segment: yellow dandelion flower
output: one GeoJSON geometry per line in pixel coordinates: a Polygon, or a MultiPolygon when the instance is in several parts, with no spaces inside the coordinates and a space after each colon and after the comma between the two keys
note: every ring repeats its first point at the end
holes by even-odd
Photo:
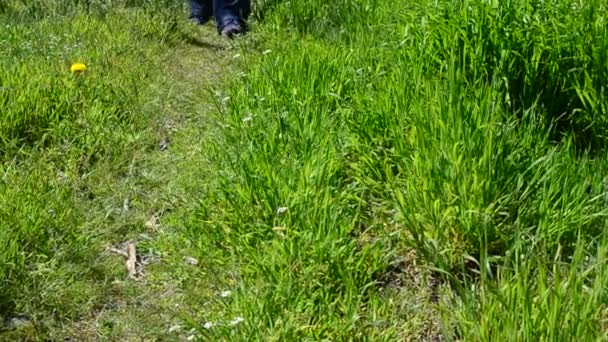
{"type": "Polygon", "coordinates": [[[86,65],[82,63],[74,63],[73,65],[72,63],[71,69],[70,67],[71,72],[76,73],[84,72],[86,69],[86,65]]]}

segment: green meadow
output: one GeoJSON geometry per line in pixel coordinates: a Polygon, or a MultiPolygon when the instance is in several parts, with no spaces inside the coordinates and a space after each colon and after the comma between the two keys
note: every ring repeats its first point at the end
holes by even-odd
{"type": "Polygon", "coordinates": [[[110,0],[34,1],[0,0],[0,341],[31,341],[599,341],[608,338],[608,124],[608,5],[604,1],[556,0],[383,1],[371,0],[299,1],[262,0],[255,2],[250,34],[231,41],[218,37],[212,24],[200,27],[188,22],[186,1],[110,0]],[[74,62],[87,65],[82,73],[69,70],[74,62]]]}

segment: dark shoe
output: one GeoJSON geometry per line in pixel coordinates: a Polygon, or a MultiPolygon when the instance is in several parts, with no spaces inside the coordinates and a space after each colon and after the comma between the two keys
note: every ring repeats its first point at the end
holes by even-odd
{"type": "Polygon", "coordinates": [[[235,19],[230,19],[223,23],[223,24],[218,30],[220,34],[221,35],[228,38],[232,38],[237,35],[244,33],[245,30],[239,21],[235,19]]]}
{"type": "Polygon", "coordinates": [[[211,1],[207,0],[190,0],[190,18],[191,22],[196,23],[194,24],[202,25],[208,22],[212,18],[213,14],[213,9],[211,1]]]}

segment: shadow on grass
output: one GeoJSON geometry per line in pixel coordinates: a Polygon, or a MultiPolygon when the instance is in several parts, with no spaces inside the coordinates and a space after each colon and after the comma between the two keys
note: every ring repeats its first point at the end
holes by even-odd
{"type": "Polygon", "coordinates": [[[224,50],[226,48],[222,46],[217,44],[216,44],[204,41],[191,36],[187,36],[183,38],[185,42],[190,45],[204,49],[208,49],[216,51],[224,50]]]}

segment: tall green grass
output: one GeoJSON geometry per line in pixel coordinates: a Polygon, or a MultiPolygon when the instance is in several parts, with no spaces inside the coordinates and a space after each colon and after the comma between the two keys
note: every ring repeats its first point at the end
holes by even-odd
{"type": "MultiPolygon", "coordinates": [[[[410,247],[449,289],[442,306],[448,314],[442,332],[447,338],[551,340],[568,338],[595,339],[604,335],[605,276],[603,231],[606,227],[606,101],[604,93],[608,70],[605,3],[597,1],[524,1],[382,2],[367,0],[323,2],[313,0],[305,2],[274,2],[248,48],[243,77],[235,81],[228,98],[218,106],[225,112],[219,117],[226,139],[217,142],[218,160],[228,171],[224,179],[222,226],[203,224],[192,229],[192,236],[211,230],[215,239],[202,243],[206,248],[221,243],[242,265],[243,290],[234,309],[245,314],[248,322],[238,336],[269,336],[296,339],[345,339],[359,336],[387,340],[417,332],[402,322],[412,317],[395,308],[395,294],[386,295],[379,284],[395,260],[410,247]]],[[[201,213],[207,223],[211,214],[204,204],[201,213]]],[[[434,324],[429,318],[423,331],[434,324]]]]}

